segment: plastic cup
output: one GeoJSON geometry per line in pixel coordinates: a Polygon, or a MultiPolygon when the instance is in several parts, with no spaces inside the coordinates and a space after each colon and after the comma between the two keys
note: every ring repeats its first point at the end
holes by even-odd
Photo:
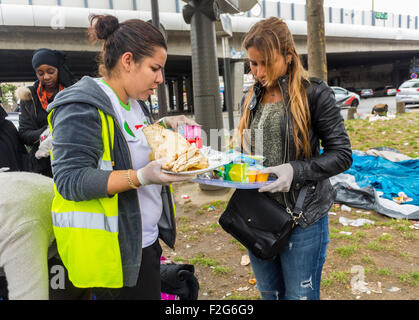
{"type": "Polygon", "coordinates": [[[256,180],[257,174],[260,172],[256,170],[249,170],[248,173],[249,183],[255,182],[256,180]]]}
{"type": "Polygon", "coordinates": [[[201,127],[199,126],[189,125],[185,125],[184,128],[184,135],[186,139],[193,139],[200,138],[201,136],[201,127]]]}
{"type": "Polygon", "coordinates": [[[256,181],[259,182],[266,182],[268,180],[269,174],[270,173],[258,173],[256,177],[256,181]]]}

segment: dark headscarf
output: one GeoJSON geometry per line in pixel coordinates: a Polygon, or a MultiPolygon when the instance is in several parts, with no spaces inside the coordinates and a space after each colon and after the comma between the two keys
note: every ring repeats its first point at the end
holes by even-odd
{"type": "Polygon", "coordinates": [[[44,64],[52,66],[58,69],[58,79],[59,83],[65,87],[69,87],[76,82],[74,76],[69,69],[65,62],[66,57],[64,52],[45,48],[41,48],[34,51],[32,59],[32,65],[35,72],[39,66],[44,64]]]}

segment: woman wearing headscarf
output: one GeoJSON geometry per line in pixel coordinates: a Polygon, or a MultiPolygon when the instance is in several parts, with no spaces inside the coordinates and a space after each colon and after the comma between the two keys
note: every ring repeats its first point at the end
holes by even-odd
{"type": "Polygon", "coordinates": [[[17,97],[21,100],[21,114],[19,120],[19,134],[24,144],[30,147],[31,161],[31,171],[52,177],[51,166],[49,157],[39,159],[35,158],[35,154],[39,147],[41,137],[45,131],[48,135],[47,114],[46,110],[48,106],[54,99],[57,93],[70,86],[75,82],[74,77],[68,68],[65,63],[65,56],[63,52],[58,51],[45,48],[42,48],[35,51],[32,58],[32,65],[37,77],[37,81],[32,86],[19,88],[16,93],[17,97]]]}

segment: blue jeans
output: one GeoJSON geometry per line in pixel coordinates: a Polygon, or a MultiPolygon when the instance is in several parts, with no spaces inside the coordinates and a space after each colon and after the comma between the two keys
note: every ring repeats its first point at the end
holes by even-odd
{"type": "Polygon", "coordinates": [[[261,260],[249,252],[250,261],[257,281],[257,287],[261,294],[263,300],[320,300],[320,286],[322,269],[325,261],[327,248],[329,240],[328,214],[310,226],[304,229],[298,226],[294,230],[288,242],[280,254],[274,258],[269,260],[261,260]]]}

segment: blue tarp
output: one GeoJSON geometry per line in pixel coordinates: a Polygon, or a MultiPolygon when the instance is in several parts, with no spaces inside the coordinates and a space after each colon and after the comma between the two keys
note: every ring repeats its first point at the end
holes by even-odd
{"type": "Polygon", "coordinates": [[[419,205],[419,159],[409,160],[397,162],[393,162],[380,157],[365,155],[359,155],[355,152],[353,155],[353,163],[350,169],[345,172],[347,174],[353,175],[357,184],[362,188],[365,187],[373,187],[377,191],[383,192],[382,197],[392,200],[393,197],[398,197],[398,193],[402,191],[414,201],[406,202],[406,204],[419,205]]]}

